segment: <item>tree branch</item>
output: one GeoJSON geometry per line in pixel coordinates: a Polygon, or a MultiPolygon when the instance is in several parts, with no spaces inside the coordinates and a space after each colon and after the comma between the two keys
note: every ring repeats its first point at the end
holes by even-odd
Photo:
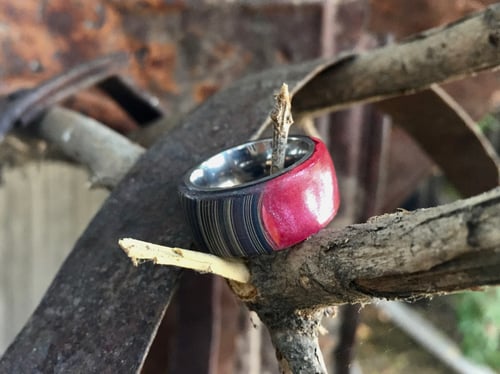
{"type": "Polygon", "coordinates": [[[321,321],[324,315],[324,310],[321,308],[313,311],[289,313],[265,314],[260,315],[269,330],[274,347],[275,346],[277,358],[281,369],[281,373],[285,374],[304,373],[326,373],[326,368],[318,342],[318,334],[321,321]]]}
{"type": "Polygon", "coordinates": [[[275,174],[284,168],[285,164],[285,158],[289,129],[293,123],[293,119],[291,113],[291,105],[289,92],[286,83],[283,83],[278,94],[275,97],[276,102],[273,110],[270,115],[273,123],[272,153],[270,174],[275,174]]]}
{"type": "Polygon", "coordinates": [[[498,66],[500,57],[500,4],[494,4],[485,10],[444,26],[415,35],[399,44],[390,45],[365,53],[354,56],[352,60],[326,69],[300,91],[294,98],[292,104],[295,112],[305,115],[317,114],[343,108],[357,102],[372,102],[403,94],[412,93],[425,88],[434,83],[459,79],[477,72],[498,66]]]}
{"type": "Polygon", "coordinates": [[[317,308],[323,306],[347,303],[366,303],[373,298],[406,299],[451,292],[500,283],[500,187],[481,195],[438,207],[410,212],[401,212],[372,218],[366,223],[349,226],[341,230],[325,229],[313,237],[285,252],[279,253],[269,258],[257,257],[249,263],[252,276],[252,282],[258,290],[245,299],[251,308],[269,313],[269,309],[275,311],[317,308]]]}

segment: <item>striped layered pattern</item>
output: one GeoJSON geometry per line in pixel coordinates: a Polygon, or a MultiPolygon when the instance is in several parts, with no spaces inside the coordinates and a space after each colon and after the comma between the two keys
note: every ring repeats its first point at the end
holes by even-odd
{"type": "Polygon", "coordinates": [[[220,196],[208,199],[181,193],[181,201],[188,223],[192,229],[196,243],[204,250],[223,257],[245,257],[269,253],[273,251],[272,243],[265,231],[260,214],[262,201],[260,193],[241,195],[233,195],[232,197],[220,196]]]}

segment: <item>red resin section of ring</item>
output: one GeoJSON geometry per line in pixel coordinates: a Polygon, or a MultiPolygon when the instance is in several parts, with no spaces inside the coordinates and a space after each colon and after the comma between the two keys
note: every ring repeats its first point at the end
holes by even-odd
{"type": "Polygon", "coordinates": [[[272,245],[276,250],[285,249],[306,239],[327,225],[337,213],[340,201],[335,170],[330,156],[324,143],[314,137],[315,149],[309,159],[286,173],[268,182],[265,187],[262,199],[261,215],[264,227],[269,238],[273,241],[272,245]]]}

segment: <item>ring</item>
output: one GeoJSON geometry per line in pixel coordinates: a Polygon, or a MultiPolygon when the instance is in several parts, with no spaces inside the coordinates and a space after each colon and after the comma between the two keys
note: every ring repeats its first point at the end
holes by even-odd
{"type": "Polygon", "coordinates": [[[288,137],[285,159],[285,168],[278,173],[269,176],[272,152],[271,139],[256,140],[220,152],[189,171],[182,181],[179,187],[181,203],[187,222],[192,229],[194,241],[201,249],[223,257],[248,257],[285,249],[306,239],[327,225],[337,213],[340,201],[335,170],[332,160],[324,143],[317,139],[304,136],[288,137]]]}

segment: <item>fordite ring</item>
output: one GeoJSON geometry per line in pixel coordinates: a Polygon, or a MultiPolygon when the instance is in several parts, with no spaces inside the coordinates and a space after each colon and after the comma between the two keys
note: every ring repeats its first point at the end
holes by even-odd
{"type": "Polygon", "coordinates": [[[247,257],[277,251],[298,243],[306,239],[328,224],[337,212],[339,204],[339,196],[334,166],[326,147],[320,140],[304,136],[289,137],[286,151],[285,168],[277,174],[269,175],[272,152],[271,139],[252,141],[226,150],[213,156],[189,171],[181,183],[180,190],[181,203],[188,223],[192,230],[196,244],[202,249],[217,255],[227,257],[247,257]]]}

